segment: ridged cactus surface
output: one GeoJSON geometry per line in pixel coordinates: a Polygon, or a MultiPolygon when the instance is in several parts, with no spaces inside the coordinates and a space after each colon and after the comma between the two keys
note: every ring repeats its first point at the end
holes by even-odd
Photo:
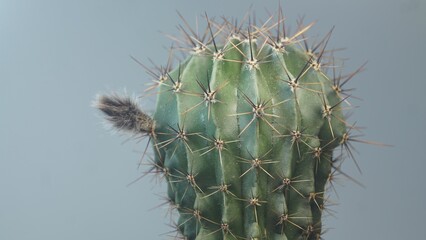
{"type": "Polygon", "coordinates": [[[170,64],[163,68],[157,68],[158,72],[148,71],[158,79],[148,90],[157,93],[157,103],[155,112],[151,117],[141,111],[132,99],[115,95],[99,97],[98,107],[117,128],[148,136],[153,146],[152,171],[163,176],[168,185],[167,198],[172,207],[178,211],[177,230],[186,239],[206,240],[211,239],[274,239],[286,240],[305,239],[322,239],[322,217],[328,199],[326,194],[335,173],[340,173],[340,165],[345,153],[334,149],[349,149],[350,132],[354,127],[348,124],[343,113],[348,95],[342,87],[354,74],[343,77],[333,69],[333,76],[327,76],[325,67],[335,67],[335,62],[326,48],[331,32],[311,47],[306,42],[305,32],[312,26],[300,24],[297,31],[291,35],[286,33],[282,14],[279,12],[277,21],[272,24],[270,18],[265,24],[257,25],[250,23],[233,24],[225,19],[222,24],[208,18],[204,35],[199,36],[193,30],[181,28],[185,41],[190,45],[189,54],[171,70],[170,64]]]}

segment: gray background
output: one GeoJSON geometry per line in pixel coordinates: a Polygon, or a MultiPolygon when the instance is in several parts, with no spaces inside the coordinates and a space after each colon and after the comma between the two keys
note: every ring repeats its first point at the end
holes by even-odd
{"type": "MultiPolygon", "coordinates": [[[[216,1],[195,0],[139,1],[134,0],[118,1],[70,1],[0,0],[0,239],[15,240],[68,240],[167,239],[166,235],[159,235],[170,231],[165,208],[155,208],[162,200],[155,194],[165,192],[165,187],[146,178],[127,187],[127,184],[138,178],[144,169],[137,167],[144,143],[126,142],[126,136],[113,136],[101,123],[100,116],[89,106],[97,93],[113,90],[141,93],[150,78],[129,56],[133,56],[148,64],[148,58],[159,64],[165,63],[170,42],[161,32],[177,34],[175,26],[180,20],[174,10],[179,10],[191,23],[205,11],[211,16],[243,16],[251,3],[261,19],[267,15],[265,9],[273,11],[277,8],[277,1],[220,0],[216,1]]],[[[319,20],[309,35],[324,34],[335,24],[336,28],[330,44],[330,48],[347,47],[340,55],[349,57],[346,67],[348,72],[354,70],[368,59],[367,70],[359,75],[349,86],[357,88],[355,95],[364,100],[353,102],[359,106],[352,119],[367,127],[364,138],[395,145],[391,148],[357,144],[357,159],[363,170],[363,175],[358,174],[354,163],[347,161],[344,170],[365,184],[365,189],[347,180],[342,180],[342,186],[338,186],[339,196],[336,217],[327,218],[327,226],[333,228],[325,234],[325,239],[420,239],[424,237],[426,186],[425,128],[426,116],[424,93],[426,87],[424,74],[426,50],[426,2],[422,0],[362,0],[354,1],[332,0],[282,1],[289,24],[294,27],[298,16],[306,15],[306,21],[319,20]]],[[[147,101],[143,104],[152,111],[154,101],[147,101]]]]}

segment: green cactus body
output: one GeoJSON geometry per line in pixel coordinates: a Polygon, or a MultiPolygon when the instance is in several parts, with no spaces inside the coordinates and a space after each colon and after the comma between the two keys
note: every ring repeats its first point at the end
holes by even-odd
{"type": "MultiPolygon", "coordinates": [[[[168,184],[168,200],[180,214],[176,226],[185,239],[275,239],[279,240],[320,239],[322,232],[322,215],[326,202],[326,187],[332,176],[333,169],[339,169],[332,151],[339,146],[347,147],[348,127],[341,108],[346,98],[336,78],[330,78],[324,73],[321,63],[324,58],[324,50],[330,34],[312,50],[301,47],[299,38],[310,26],[302,28],[290,38],[281,33],[271,36],[271,27],[249,25],[246,32],[227,22],[213,25],[219,30],[213,33],[212,21],[208,20],[208,31],[211,35],[210,41],[196,40],[184,32],[189,42],[195,45],[191,54],[172,71],[164,70],[156,83],[157,103],[155,112],[147,127],[143,122],[131,131],[149,134],[154,146],[154,172],[162,172],[168,184]]],[[[138,124],[137,112],[129,118],[138,124]]],[[[277,24],[280,29],[281,16],[277,24]]]]}
{"type": "Polygon", "coordinates": [[[342,99],[333,88],[333,83],[316,65],[319,58],[302,50],[297,43],[289,42],[281,49],[266,41],[259,43],[250,32],[248,38],[231,37],[219,48],[209,44],[203,51],[194,52],[160,84],[156,111],[153,117],[155,124],[155,159],[157,166],[163,167],[168,181],[168,197],[177,208],[180,214],[178,225],[183,235],[191,239],[296,239],[300,237],[315,239],[321,228],[321,214],[323,209],[325,185],[331,172],[333,150],[341,141],[346,128],[340,105],[342,99]]]}

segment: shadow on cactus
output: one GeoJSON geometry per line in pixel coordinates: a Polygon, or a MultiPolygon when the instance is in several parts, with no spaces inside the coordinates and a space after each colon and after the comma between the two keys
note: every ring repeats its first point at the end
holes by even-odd
{"type": "Polygon", "coordinates": [[[353,158],[351,142],[364,142],[352,133],[360,131],[355,125],[348,122],[345,114],[350,107],[350,89],[345,88],[348,81],[363,68],[346,75],[341,74],[342,61],[335,59],[332,50],[326,49],[332,31],[312,45],[308,44],[305,34],[312,25],[298,24],[297,31],[290,33],[286,28],[281,9],[277,15],[260,24],[247,19],[240,22],[228,19],[217,21],[210,19],[205,14],[206,26],[199,36],[184,19],[184,27],[180,26],[183,38],[177,39],[166,66],[150,69],[142,65],[156,80],[145,92],[158,95],[155,113],[151,117],[140,110],[136,101],[128,97],[111,94],[99,97],[96,105],[116,128],[138,136],[146,136],[153,147],[151,172],[162,175],[167,181],[167,200],[180,215],[175,224],[178,234],[186,239],[322,239],[324,231],[322,217],[330,204],[327,193],[334,189],[333,184],[336,175],[348,176],[342,172],[340,166],[345,158],[353,158]],[[183,51],[187,58],[178,62],[172,70],[173,53],[177,51],[183,51]]]}

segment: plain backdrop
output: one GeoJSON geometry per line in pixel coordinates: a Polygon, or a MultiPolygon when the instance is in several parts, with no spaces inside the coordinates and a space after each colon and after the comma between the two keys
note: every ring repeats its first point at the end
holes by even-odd
{"type": "MultiPolygon", "coordinates": [[[[72,1],[44,0],[0,0],[0,240],[104,240],[169,239],[167,208],[157,206],[162,203],[161,195],[165,192],[165,185],[159,184],[147,177],[127,187],[147,169],[138,165],[145,143],[130,141],[124,136],[113,134],[104,126],[98,113],[90,105],[99,92],[122,91],[137,95],[143,91],[150,78],[140,66],[132,60],[130,55],[149,65],[149,59],[160,65],[167,61],[167,49],[171,42],[163,33],[178,34],[176,26],[180,21],[176,9],[192,24],[206,11],[210,17],[230,16],[240,18],[251,8],[260,20],[278,8],[278,1],[218,0],[166,0],[148,1],[76,0],[72,1]]],[[[424,203],[426,199],[425,108],[426,2],[422,0],[287,0],[281,2],[289,25],[295,29],[297,19],[305,15],[305,22],[318,21],[308,36],[323,36],[335,25],[335,29],[329,44],[330,48],[347,48],[338,55],[349,58],[344,67],[349,73],[368,60],[367,68],[350,83],[350,87],[356,88],[354,95],[363,99],[352,101],[358,107],[351,119],[361,126],[365,126],[363,139],[388,143],[394,147],[378,147],[356,143],[356,157],[362,169],[361,175],[351,161],[346,162],[343,169],[367,186],[363,188],[344,178],[337,187],[339,195],[332,198],[340,204],[333,207],[336,216],[326,218],[327,233],[323,237],[328,240],[387,239],[423,239],[426,210],[424,203]]],[[[148,110],[153,111],[155,100],[146,100],[141,104],[148,110]]]]}

